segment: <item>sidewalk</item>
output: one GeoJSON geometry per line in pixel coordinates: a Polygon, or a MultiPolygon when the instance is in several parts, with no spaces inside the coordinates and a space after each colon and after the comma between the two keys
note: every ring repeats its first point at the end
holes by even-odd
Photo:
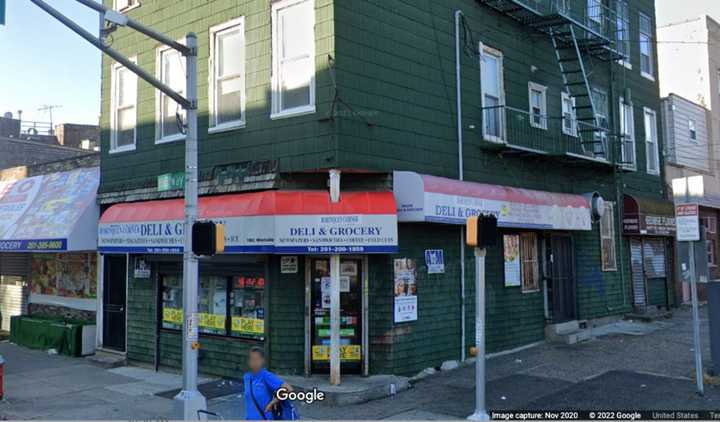
{"type": "MultiPolygon", "coordinates": [[[[487,402],[489,410],[534,409],[720,409],[720,387],[706,385],[706,396],[700,397],[695,394],[690,311],[684,309],[676,312],[673,319],[657,322],[636,329],[637,325],[619,326],[623,331],[640,335],[610,333],[591,341],[570,346],[545,344],[488,360],[487,402]]],[[[12,419],[166,419],[172,417],[173,402],[167,392],[181,386],[180,376],[136,367],[124,367],[106,370],[88,364],[85,360],[49,355],[45,352],[25,349],[2,341],[0,352],[6,359],[5,400],[0,403],[0,417],[12,419]]],[[[474,410],[474,366],[464,366],[457,370],[439,373],[414,383],[413,388],[388,398],[355,405],[331,406],[325,404],[299,405],[303,419],[373,419],[418,420],[463,419],[474,410]]],[[[208,400],[209,410],[219,413],[226,419],[241,419],[244,415],[243,398],[235,394],[208,400]]],[[[710,363],[707,321],[703,315],[703,347],[706,368],[710,363]]]]}

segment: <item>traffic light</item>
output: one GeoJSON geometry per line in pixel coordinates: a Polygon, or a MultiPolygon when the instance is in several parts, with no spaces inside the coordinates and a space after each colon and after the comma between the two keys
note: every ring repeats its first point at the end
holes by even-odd
{"type": "Polygon", "coordinates": [[[497,239],[497,218],[493,215],[481,215],[469,217],[466,224],[466,244],[471,247],[484,248],[495,246],[497,239]]]}
{"type": "Polygon", "coordinates": [[[193,224],[192,231],[192,250],[195,255],[200,256],[211,256],[224,251],[224,225],[210,221],[198,221],[193,224]]]}

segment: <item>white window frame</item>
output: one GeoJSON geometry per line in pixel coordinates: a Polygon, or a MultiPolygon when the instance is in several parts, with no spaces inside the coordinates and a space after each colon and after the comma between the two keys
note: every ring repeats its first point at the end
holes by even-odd
{"type": "Polygon", "coordinates": [[[637,152],[634,116],[634,106],[632,103],[626,104],[624,98],[620,96],[619,105],[619,113],[620,131],[621,135],[625,135],[621,143],[621,153],[622,167],[631,170],[636,170],[637,162],[637,152]],[[627,163],[626,149],[627,143],[632,143],[632,163],[627,163]],[[625,118],[626,107],[629,107],[628,119],[625,118]]]}
{"type": "Polygon", "coordinates": [[[617,43],[620,44],[622,43],[625,50],[623,59],[618,60],[618,63],[626,67],[627,69],[632,70],[631,57],[631,48],[629,2],[626,0],[616,0],[616,27],[620,27],[621,21],[625,31],[618,31],[618,38],[617,43]]]}
{"type": "MultiPolygon", "coordinates": [[[[123,66],[119,63],[112,64],[111,83],[111,95],[110,132],[110,145],[109,154],[131,151],[136,150],[137,137],[138,93],[137,89],[138,85],[138,78],[136,74],[123,66]],[[118,130],[118,123],[117,119],[118,107],[118,95],[117,91],[118,85],[118,71],[122,69],[128,71],[133,75],[136,87],[132,106],[135,111],[135,122],[133,132],[133,142],[131,145],[117,146],[118,130]]],[[[132,57],[128,59],[136,64],[136,57],[132,57]]]]}
{"type": "Polygon", "coordinates": [[[697,134],[697,130],[696,123],[694,119],[688,119],[689,139],[690,141],[694,143],[698,143],[697,134]]]}
{"type": "MultiPolygon", "coordinates": [[[[162,136],[163,119],[162,99],[167,95],[156,88],[156,94],[155,143],[160,144],[174,142],[184,140],[186,136],[183,132],[167,136],[162,136]]],[[[186,62],[182,54],[168,46],[162,46],[157,48],[156,53],[156,78],[164,83],[162,56],[166,51],[172,51],[180,54],[182,66],[185,72],[187,71],[186,67],[186,62]]],[[[185,96],[185,86],[183,86],[182,95],[185,96]]],[[[179,43],[184,44],[184,40],[177,40],[179,43]]],[[[183,108],[178,105],[178,106],[182,113],[183,108]]],[[[186,120],[186,113],[183,112],[184,115],[186,120]]],[[[169,100],[174,101],[170,98],[168,97],[169,100]]]]}
{"type": "Polygon", "coordinates": [[[602,25],[603,18],[603,14],[602,1],[600,0],[587,0],[586,9],[587,18],[589,23],[591,22],[598,25],[602,25]]]}
{"type": "Polygon", "coordinates": [[[481,42],[479,45],[479,50],[481,53],[479,58],[480,63],[481,99],[481,107],[483,111],[482,135],[484,140],[496,143],[505,143],[506,137],[505,104],[504,73],[504,57],[501,51],[485,45],[481,42]],[[485,88],[482,83],[482,79],[483,57],[486,55],[491,55],[495,57],[499,66],[498,73],[499,78],[498,82],[500,96],[498,105],[501,137],[486,134],[486,124],[484,121],[484,112],[486,105],[485,97],[486,93],[485,88]]]}
{"type": "Polygon", "coordinates": [[[644,107],[643,114],[643,122],[645,135],[646,157],[646,169],[648,174],[656,175],[660,175],[660,162],[657,123],[657,115],[655,111],[647,107],[644,107]],[[652,123],[655,127],[647,128],[647,117],[652,115],[652,123]],[[654,158],[656,165],[656,170],[651,170],[650,160],[654,158]],[[651,145],[654,147],[654,151],[651,151],[651,145]]]}
{"type": "Polygon", "coordinates": [[[650,16],[640,13],[639,14],[638,20],[639,24],[639,43],[640,65],[641,75],[645,78],[655,82],[655,67],[656,67],[654,55],[654,35],[643,32],[642,27],[642,21],[645,17],[649,22],[650,28],[652,32],[653,21],[650,16]],[[646,72],[642,67],[642,55],[643,57],[642,48],[644,42],[646,42],[649,46],[649,54],[648,58],[649,60],[650,72],[646,72]],[[644,37],[648,40],[643,42],[644,37]]]}
{"type": "Polygon", "coordinates": [[[546,130],[548,126],[547,121],[547,87],[533,82],[529,82],[528,85],[529,112],[530,116],[530,125],[535,128],[546,130]],[[533,110],[533,106],[532,101],[534,92],[540,94],[540,125],[534,122],[536,116],[533,110]]]}
{"type": "Polygon", "coordinates": [[[216,133],[245,127],[246,123],[245,119],[246,103],[246,68],[245,64],[246,50],[245,27],[244,16],[210,28],[209,33],[210,47],[209,70],[209,79],[208,83],[209,89],[209,124],[208,133],[216,133]],[[230,31],[239,27],[242,37],[242,51],[237,53],[241,55],[241,68],[239,74],[227,75],[223,78],[218,78],[218,68],[220,61],[216,56],[217,49],[217,36],[223,32],[230,31]],[[217,123],[217,100],[216,96],[218,83],[225,79],[232,79],[240,77],[241,102],[240,119],[221,123],[217,123]]]}
{"type": "Polygon", "coordinates": [[[566,135],[574,137],[578,137],[577,117],[576,108],[575,110],[576,102],[575,98],[571,96],[568,92],[562,90],[561,95],[561,103],[562,119],[561,123],[562,133],[566,135]],[[568,114],[571,121],[571,128],[568,128],[564,125],[568,114]]]}
{"type": "Polygon", "coordinates": [[[601,261],[601,269],[603,272],[614,271],[618,271],[617,258],[617,253],[615,231],[615,217],[614,213],[615,209],[615,203],[609,201],[604,203],[604,213],[599,222],[600,241],[601,261]],[[606,265],[607,259],[604,258],[605,250],[603,247],[603,240],[607,240],[610,240],[611,248],[610,252],[612,255],[612,266],[606,265]]]}
{"type": "Polygon", "coordinates": [[[280,0],[272,3],[271,10],[272,42],[272,75],[271,82],[272,86],[271,105],[271,112],[270,119],[276,119],[285,118],[314,113],[316,112],[316,73],[315,68],[316,64],[315,55],[316,51],[315,44],[315,4],[314,0],[280,0]],[[309,52],[311,64],[313,70],[311,75],[309,87],[309,104],[288,109],[281,109],[281,95],[280,88],[281,84],[280,75],[279,37],[280,33],[278,14],[283,9],[300,4],[305,2],[309,3],[313,13],[311,13],[311,21],[306,23],[311,26],[313,31],[312,44],[309,48],[309,52]]]}
{"type": "Polygon", "coordinates": [[[134,9],[140,7],[140,0],[113,0],[113,9],[119,12],[124,13],[126,12],[134,9]],[[120,6],[121,1],[127,2],[127,5],[124,6],[120,6]]]}

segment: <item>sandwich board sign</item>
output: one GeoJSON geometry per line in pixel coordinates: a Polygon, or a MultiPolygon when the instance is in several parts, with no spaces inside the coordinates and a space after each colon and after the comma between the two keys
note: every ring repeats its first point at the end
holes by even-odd
{"type": "Polygon", "coordinates": [[[676,224],[676,235],[678,241],[700,241],[699,209],[699,204],[679,204],[675,206],[676,224]]]}

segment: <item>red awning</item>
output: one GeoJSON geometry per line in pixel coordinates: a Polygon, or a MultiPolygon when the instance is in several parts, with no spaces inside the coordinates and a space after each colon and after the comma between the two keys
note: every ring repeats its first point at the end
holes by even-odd
{"type": "MultiPolygon", "coordinates": [[[[198,218],[224,221],[227,251],[249,253],[316,253],[320,251],[331,253],[385,253],[397,250],[397,222],[395,201],[392,192],[342,192],[339,203],[331,203],[328,191],[265,191],[249,193],[232,194],[199,198],[198,218]]],[[[182,245],[182,222],[184,218],[184,199],[176,199],[117,204],[105,211],[100,219],[99,236],[99,250],[107,252],[178,253],[182,245]]]]}

